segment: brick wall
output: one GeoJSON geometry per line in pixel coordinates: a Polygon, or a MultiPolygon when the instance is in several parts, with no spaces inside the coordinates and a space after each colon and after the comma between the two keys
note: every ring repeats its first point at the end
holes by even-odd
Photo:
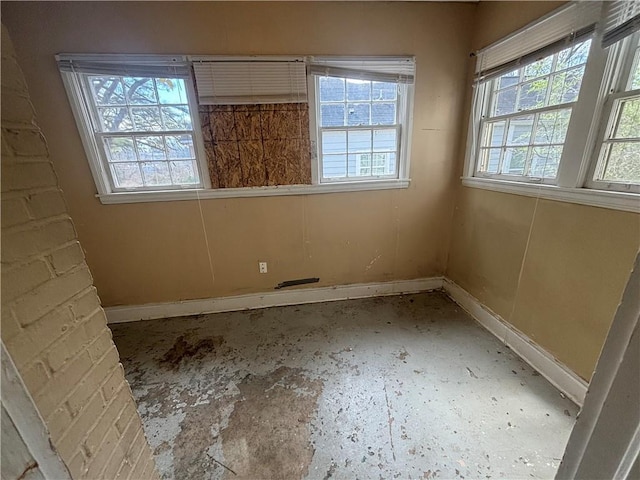
{"type": "Polygon", "coordinates": [[[1,226],[2,230],[1,271],[1,336],[50,432],[52,442],[74,478],[137,479],[157,478],[154,462],[127,382],[102,309],[71,220],[49,156],[46,141],[36,123],[32,104],[6,28],[2,24],[1,92],[2,161],[1,166],[1,226]]]}

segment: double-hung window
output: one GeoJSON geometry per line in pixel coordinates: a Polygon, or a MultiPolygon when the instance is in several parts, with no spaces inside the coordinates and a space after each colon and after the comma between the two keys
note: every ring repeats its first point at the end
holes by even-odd
{"type": "Polygon", "coordinates": [[[640,105],[640,32],[640,3],[619,0],[608,2],[572,2],[501,40],[477,52],[476,75],[463,184],[474,187],[632,211],[640,211],[640,105]]]}
{"type": "Polygon", "coordinates": [[[523,67],[518,68],[486,81],[480,87],[485,97],[484,110],[480,124],[481,133],[480,147],[477,154],[476,172],[482,176],[518,180],[553,182],[557,174],[573,106],[578,98],[591,42],[586,40],[554,53],[523,67]]]}
{"type": "Polygon", "coordinates": [[[593,188],[635,192],[640,192],[640,32],[621,41],[614,49],[618,50],[614,52],[619,68],[611,89],[612,93],[608,96],[605,105],[598,147],[594,150],[593,169],[588,185],[593,188]]]}
{"type": "Polygon", "coordinates": [[[565,148],[571,134],[576,132],[570,128],[576,106],[583,96],[581,92],[588,62],[592,54],[592,40],[600,14],[601,5],[595,1],[570,4],[477,53],[474,99],[467,156],[466,176],[486,179],[556,185],[564,159],[571,155],[565,148]]]}
{"type": "Polygon", "coordinates": [[[202,155],[199,146],[199,136],[193,88],[188,67],[183,58],[171,57],[116,58],[104,56],[99,63],[90,57],[60,55],[58,60],[81,132],[99,194],[124,192],[172,190],[186,188],[202,188],[207,184],[202,173],[202,155]]]}
{"type": "Polygon", "coordinates": [[[310,72],[310,90],[314,93],[311,108],[311,127],[317,158],[314,170],[320,183],[394,179],[406,179],[408,170],[408,156],[411,115],[410,111],[415,67],[414,58],[408,57],[388,59],[369,59],[319,58],[311,59],[310,72]]]}

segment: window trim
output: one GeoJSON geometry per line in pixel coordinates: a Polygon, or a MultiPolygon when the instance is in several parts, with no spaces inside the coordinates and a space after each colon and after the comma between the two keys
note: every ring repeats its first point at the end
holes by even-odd
{"type": "Polygon", "coordinates": [[[561,187],[556,185],[535,184],[477,177],[462,177],[462,186],[504,193],[564,202],[631,212],[640,214],[640,199],[637,194],[625,192],[599,190],[582,188],[561,187]]]}
{"type": "Polygon", "coordinates": [[[135,192],[99,194],[95,196],[104,204],[141,203],[163,201],[176,201],[197,200],[221,198],[242,198],[280,196],[289,196],[336,193],[355,193],[365,191],[405,189],[409,188],[411,179],[386,179],[384,180],[374,180],[328,183],[308,185],[291,185],[213,189],[191,189],[156,191],[141,191],[135,192]]]}
{"type": "MultiPolygon", "coordinates": [[[[146,194],[153,193],[161,194],[165,192],[177,190],[194,190],[194,186],[188,185],[182,187],[178,185],[162,186],[151,189],[147,188],[115,188],[115,184],[110,171],[108,171],[108,163],[104,149],[97,143],[101,132],[93,132],[92,127],[95,120],[91,109],[96,107],[89,105],[84,95],[91,95],[87,90],[87,86],[83,85],[82,72],[60,71],[61,75],[84,148],[92,175],[97,189],[97,197],[101,199],[111,195],[124,195],[134,193],[146,194]]],[[[211,186],[198,111],[198,106],[191,76],[177,74],[176,78],[184,78],[185,82],[191,117],[196,158],[195,161],[200,179],[200,183],[195,189],[211,189],[211,186]]],[[[133,59],[117,55],[116,62],[131,68],[131,60],[133,59]]],[[[90,59],[96,57],[88,56],[82,56],[90,59]]],[[[154,77],[145,72],[145,76],[154,77]]],[[[166,132],[156,132],[161,134],[166,132]]]]}

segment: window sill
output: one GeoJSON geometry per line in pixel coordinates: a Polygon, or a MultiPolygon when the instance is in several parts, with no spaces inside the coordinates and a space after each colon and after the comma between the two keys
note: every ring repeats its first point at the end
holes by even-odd
{"type": "Polygon", "coordinates": [[[640,213],[640,194],[598,190],[583,188],[568,188],[542,184],[530,184],[519,182],[471,177],[463,177],[462,182],[463,186],[532,197],[538,197],[546,199],[631,212],[640,213]]]}
{"type": "Polygon", "coordinates": [[[300,195],[382,190],[395,189],[405,189],[409,187],[410,180],[391,179],[387,180],[364,181],[309,185],[295,185],[215,189],[191,189],[145,192],[122,192],[97,195],[102,204],[140,203],[166,201],[174,201],[221,198],[239,198],[254,197],[300,195]]]}

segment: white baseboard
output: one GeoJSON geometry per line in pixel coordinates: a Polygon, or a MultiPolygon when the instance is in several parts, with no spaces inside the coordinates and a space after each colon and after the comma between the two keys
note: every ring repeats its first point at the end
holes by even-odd
{"type": "Polygon", "coordinates": [[[109,323],[118,323],[163,318],[254,309],[270,307],[303,304],[392,295],[406,294],[441,289],[443,285],[443,276],[410,280],[405,280],[377,283],[343,285],[330,287],[302,288],[244,295],[166,303],[149,304],[129,306],[108,307],[104,309],[109,323]]]}
{"type": "Polygon", "coordinates": [[[482,325],[549,381],[564,394],[578,405],[582,407],[588,386],[585,381],[526,336],[483,305],[478,300],[452,281],[444,278],[443,288],[450,297],[454,301],[482,325]]]}

